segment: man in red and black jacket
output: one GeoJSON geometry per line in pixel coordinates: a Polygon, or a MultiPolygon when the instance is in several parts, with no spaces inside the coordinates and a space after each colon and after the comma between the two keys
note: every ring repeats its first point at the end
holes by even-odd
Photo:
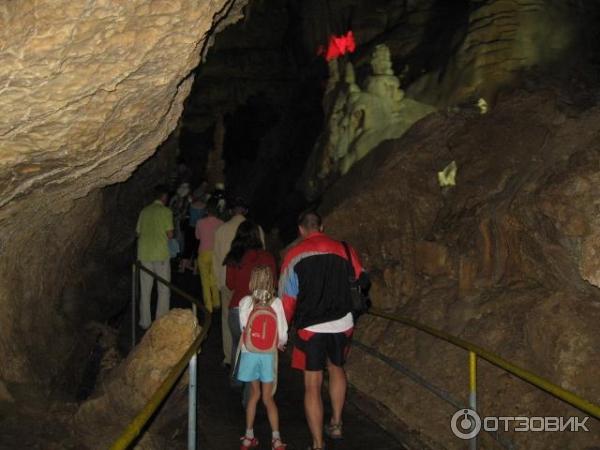
{"type": "MultiPolygon", "coordinates": [[[[315,211],[301,214],[298,224],[301,241],[286,253],[282,266],[279,290],[288,322],[294,323],[297,330],[292,357],[292,367],[304,371],[305,397],[305,412],[313,440],[313,449],[323,449],[323,407],[321,392],[324,368],[329,372],[329,389],[333,414],[326,431],[332,439],[342,438],[342,412],[345,399],[347,383],[346,375],[343,367],[348,353],[354,324],[349,279],[351,272],[343,243],[324,235],[321,218],[315,211]]],[[[348,245],[354,273],[359,277],[363,269],[355,251],[348,245]]]]}

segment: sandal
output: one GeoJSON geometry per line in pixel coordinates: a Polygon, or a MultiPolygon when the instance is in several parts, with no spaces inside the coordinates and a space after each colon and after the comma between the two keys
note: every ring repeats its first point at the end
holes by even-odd
{"type": "Polygon", "coordinates": [[[281,439],[277,438],[278,439],[272,439],[272,450],[285,450],[287,444],[284,444],[281,439]]]}
{"type": "Polygon", "coordinates": [[[325,427],[325,433],[330,439],[335,440],[339,440],[343,439],[342,424],[343,426],[342,422],[338,423],[331,423],[325,427]]]}
{"type": "Polygon", "coordinates": [[[245,450],[254,448],[258,447],[259,441],[255,438],[250,438],[246,436],[244,436],[240,438],[241,443],[240,448],[240,450],[245,450]]]}

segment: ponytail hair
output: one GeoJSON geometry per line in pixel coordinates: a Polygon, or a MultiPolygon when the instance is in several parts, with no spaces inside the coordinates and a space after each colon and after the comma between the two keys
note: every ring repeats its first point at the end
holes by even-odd
{"type": "Polygon", "coordinates": [[[270,267],[265,265],[261,265],[253,268],[250,279],[249,287],[254,303],[264,303],[269,304],[274,295],[274,278],[270,267]]]}

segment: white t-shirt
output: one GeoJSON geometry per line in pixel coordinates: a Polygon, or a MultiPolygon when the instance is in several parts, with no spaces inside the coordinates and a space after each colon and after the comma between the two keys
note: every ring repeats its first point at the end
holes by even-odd
{"type": "MultiPolygon", "coordinates": [[[[271,305],[277,317],[278,341],[278,346],[282,347],[287,343],[288,335],[288,326],[281,300],[277,297],[275,297],[271,305]]],[[[253,308],[253,297],[248,295],[241,299],[239,305],[239,316],[241,329],[243,330],[247,323],[251,312],[253,308]]],[[[246,351],[245,347],[242,343],[242,351],[246,351]]]]}
{"type": "Polygon", "coordinates": [[[310,326],[305,328],[308,331],[319,333],[337,333],[344,332],[348,330],[354,326],[353,318],[352,313],[349,313],[342,318],[331,321],[310,326]]]}

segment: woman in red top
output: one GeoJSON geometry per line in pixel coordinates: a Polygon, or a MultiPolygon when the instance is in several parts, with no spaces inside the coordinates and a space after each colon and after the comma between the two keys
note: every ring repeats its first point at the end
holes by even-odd
{"type": "Polygon", "coordinates": [[[275,281],[277,275],[275,259],[272,254],[263,249],[258,225],[248,219],[239,225],[230,250],[223,263],[226,267],[226,285],[233,292],[229,307],[228,323],[232,336],[232,355],[236,355],[241,333],[239,317],[239,302],[245,296],[250,294],[249,289],[250,276],[254,267],[262,265],[270,267],[275,281]]]}

